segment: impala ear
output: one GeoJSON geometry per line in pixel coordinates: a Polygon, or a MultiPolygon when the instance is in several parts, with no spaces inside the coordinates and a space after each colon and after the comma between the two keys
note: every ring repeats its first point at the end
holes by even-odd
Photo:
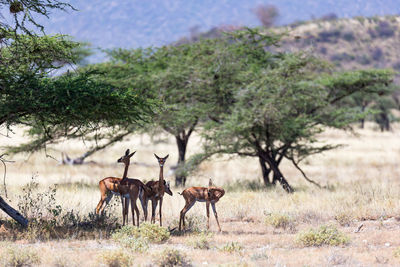
{"type": "Polygon", "coordinates": [[[125,156],[128,156],[130,152],[130,150],[128,148],[125,153],[125,156]]]}
{"type": "Polygon", "coordinates": [[[164,157],[165,161],[169,156],[169,155],[168,153],[166,157],[164,157]]]}
{"type": "Polygon", "coordinates": [[[154,156],[158,159],[160,158],[154,153],[154,156]]]}
{"type": "Polygon", "coordinates": [[[213,185],[212,180],[210,177],[209,182],[209,187],[211,187],[213,185]]]}
{"type": "Polygon", "coordinates": [[[137,152],[135,151],[128,156],[131,157],[137,152]]]}

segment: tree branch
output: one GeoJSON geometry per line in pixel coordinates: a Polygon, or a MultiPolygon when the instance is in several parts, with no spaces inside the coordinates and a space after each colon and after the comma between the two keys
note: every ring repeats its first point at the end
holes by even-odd
{"type": "Polygon", "coordinates": [[[290,159],[294,165],[302,174],[305,179],[309,182],[315,185],[319,188],[322,188],[322,186],[318,183],[314,181],[307,177],[307,176],[304,172],[298,165],[293,158],[290,158],[290,159]]]}

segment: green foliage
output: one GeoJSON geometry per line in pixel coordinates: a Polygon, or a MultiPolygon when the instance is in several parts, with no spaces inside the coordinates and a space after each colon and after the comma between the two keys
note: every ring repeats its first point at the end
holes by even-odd
{"type": "Polygon", "coordinates": [[[244,248],[237,242],[228,242],[228,243],[224,245],[225,246],[219,248],[221,252],[222,251],[224,252],[233,253],[239,252],[244,248]]]}
{"type": "Polygon", "coordinates": [[[112,250],[114,251],[110,251],[102,252],[101,255],[102,261],[107,265],[105,266],[114,267],[127,267],[132,266],[133,262],[134,262],[134,258],[130,251],[112,250]]]}
{"type": "MultiPolygon", "coordinates": [[[[194,215],[187,215],[189,216],[185,216],[185,222],[186,228],[184,232],[181,232],[177,231],[176,234],[179,235],[186,233],[201,233],[202,231],[202,226],[204,225],[205,221],[206,220],[204,216],[194,215]]],[[[179,225],[179,219],[177,219],[173,221],[173,225],[179,225]]]]}
{"type": "Polygon", "coordinates": [[[182,253],[179,250],[166,248],[163,252],[159,254],[155,263],[158,266],[163,267],[184,266],[191,266],[191,264],[188,258],[182,253]]]}
{"type": "Polygon", "coordinates": [[[342,233],[334,226],[330,225],[326,226],[321,226],[318,230],[312,229],[308,231],[302,232],[297,235],[297,242],[304,246],[319,246],[323,245],[334,246],[345,245],[349,243],[350,241],[349,237],[342,233]]]}
{"type": "Polygon", "coordinates": [[[267,215],[265,219],[265,223],[274,227],[275,228],[279,228],[286,229],[290,228],[293,229],[294,227],[294,223],[293,219],[289,216],[285,214],[274,213],[270,213],[272,214],[267,215]]]}
{"type": "Polygon", "coordinates": [[[316,136],[327,127],[343,129],[361,118],[364,114],[353,107],[338,106],[339,102],[356,93],[364,94],[384,94],[390,91],[388,85],[392,82],[393,72],[386,70],[367,70],[337,73],[331,73],[328,65],[311,55],[304,53],[292,53],[271,55],[265,51],[264,61],[258,61],[258,68],[252,69],[252,82],[247,82],[240,86],[232,88],[233,102],[219,120],[209,121],[205,126],[203,133],[205,144],[203,154],[235,154],[243,156],[260,157],[274,173],[288,192],[293,191],[284,180],[278,166],[283,158],[288,159],[296,166],[308,156],[337,147],[328,144],[316,145],[316,136]]]}
{"type": "Polygon", "coordinates": [[[35,31],[27,27],[34,26],[42,31],[44,30],[43,26],[37,22],[38,17],[46,17],[48,18],[52,11],[57,10],[62,10],[66,11],[70,9],[75,9],[69,4],[61,1],[55,0],[30,0],[26,1],[20,0],[3,0],[0,4],[0,8],[3,9],[3,8],[8,9],[13,16],[12,22],[10,23],[4,22],[2,21],[0,29],[9,30],[13,31],[14,33],[22,31],[26,34],[30,35],[34,35],[35,31]]]}
{"type": "Polygon", "coordinates": [[[40,240],[46,241],[47,240],[62,238],[84,238],[93,237],[99,233],[107,237],[115,227],[117,218],[106,213],[102,216],[98,216],[94,213],[90,213],[84,216],[73,210],[67,211],[63,210],[60,204],[56,202],[57,187],[49,187],[47,190],[41,191],[38,184],[33,177],[31,182],[26,185],[22,189],[22,194],[18,199],[17,207],[22,214],[29,219],[29,224],[27,229],[21,229],[16,225],[9,225],[14,230],[4,236],[11,240],[21,238],[33,242],[40,240]]]}
{"type": "Polygon", "coordinates": [[[0,253],[0,262],[2,266],[6,266],[13,267],[39,265],[41,261],[41,260],[38,254],[35,250],[28,248],[23,248],[15,246],[11,246],[0,253]]]}
{"type": "Polygon", "coordinates": [[[124,226],[120,229],[116,230],[112,235],[112,239],[125,247],[131,248],[136,251],[140,251],[142,252],[147,250],[150,243],[160,243],[164,242],[169,239],[170,235],[168,229],[159,226],[155,224],[142,223],[139,228],[132,226],[124,226]]]}
{"type": "Polygon", "coordinates": [[[352,214],[350,214],[347,212],[340,212],[336,214],[334,218],[341,226],[349,226],[353,220],[354,219],[352,214]]]}
{"type": "Polygon", "coordinates": [[[213,235],[213,234],[205,232],[201,232],[201,233],[193,237],[191,241],[189,241],[189,245],[196,249],[209,249],[211,248],[210,239],[212,239],[213,235]]]}

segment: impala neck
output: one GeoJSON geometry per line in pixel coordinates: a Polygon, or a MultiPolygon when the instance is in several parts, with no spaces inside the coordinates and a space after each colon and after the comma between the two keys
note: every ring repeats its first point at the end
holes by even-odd
{"type": "Polygon", "coordinates": [[[123,175],[122,180],[125,180],[127,177],[128,170],[129,166],[129,164],[125,164],[125,167],[123,175]]]}
{"type": "Polygon", "coordinates": [[[164,177],[163,176],[163,166],[160,166],[159,181],[159,185],[162,186],[163,184],[164,177]]]}

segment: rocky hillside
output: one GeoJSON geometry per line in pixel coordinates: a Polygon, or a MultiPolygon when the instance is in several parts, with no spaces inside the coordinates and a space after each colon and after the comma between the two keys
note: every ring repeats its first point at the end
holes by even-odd
{"type": "Polygon", "coordinates": [[[370,18],[358,17],[350,19],[340,19],[325,21],[312,21],[280,28],[289,32],[289,36],[285,39],[283,47],[286,50],[308,50],[333,63],[340,69],[369,68],[392,68],[400,72],[400,16],[386,16],[384,17],[374,17],[370,18]]]}

